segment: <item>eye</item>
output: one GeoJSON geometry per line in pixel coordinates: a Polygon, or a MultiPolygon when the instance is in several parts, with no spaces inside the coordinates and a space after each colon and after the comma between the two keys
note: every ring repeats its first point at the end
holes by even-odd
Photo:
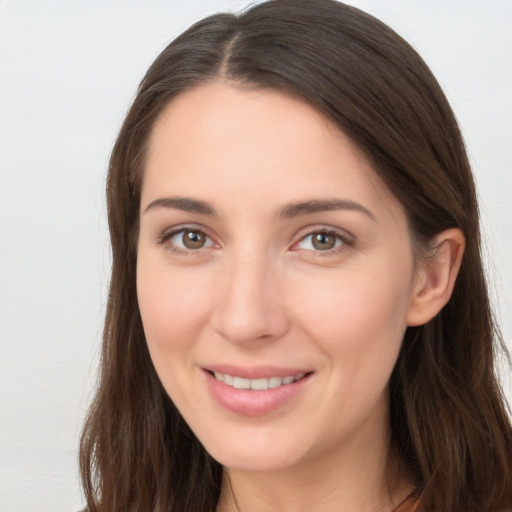
{"type": "Polygon", "coordinates": [[[171,249],[177,252],[183,252],[196,251],[208,247],[213,246],[214,244],[210,237],[200,230],[196,229],[191,229],[183,228],[163,235],[159,238],[159,243],[169,245],[171,249]]]}
{"type": "Polygon", "coordinates": [[[318,230],[302,238],[298,243],[294,245],[294,249],[301,250],[307,250],[319,252],[334,251],[346,245],[351,245],[352,242],[349,237],[335,231],[323,230],[318,230]]]}

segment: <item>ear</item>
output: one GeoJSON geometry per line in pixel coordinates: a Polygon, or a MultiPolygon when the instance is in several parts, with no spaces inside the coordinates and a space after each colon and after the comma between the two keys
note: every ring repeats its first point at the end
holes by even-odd
{"type": "Polygon", "coordinates": [[[418,274],[410,304],[407,316],[407,326],[413,326],[423,325],[437,315],[450,299],[460,267],[465,246],[465,237],[460,229],[454,228],[444,231],[435,237],[433,250],[429,256],[419,263],[418,274]]]}

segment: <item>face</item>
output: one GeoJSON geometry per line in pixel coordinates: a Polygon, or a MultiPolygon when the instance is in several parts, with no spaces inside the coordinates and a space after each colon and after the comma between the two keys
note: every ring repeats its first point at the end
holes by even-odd
{"type": "Polygon", "coordinates": [[[247,471],[271,471],[314,464],[352,450],[374,449],[388,437],[388,383],[407,324],[415,285],[414,256],[403,209],[355,146],[331,123],[306,104],[274,91],[243,91],[222,83],[199,87],[179,96],[168,106],[156,124],[151,137],[142,188],[137,270],[138,299],[150,355],[163,386],[205,448],[226,467],[247,471]]]}

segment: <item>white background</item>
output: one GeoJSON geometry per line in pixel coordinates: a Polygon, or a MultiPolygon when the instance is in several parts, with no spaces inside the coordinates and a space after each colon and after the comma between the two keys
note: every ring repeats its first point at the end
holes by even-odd
{"type": "MultiPolygon", "coordinates": [[[[0,512],[61,511],[73,512],[83,505],[77,473],[77,439],[94,385],[109,271],[109,250],[104,207],[104,181],[109,152],[140,78],[161,49],[189,24],[215,11],[245,7],[245,1],[99,0],[0,0],[0,451],[0,512]]],[[[479,187],[493,295],[508,346],[512,347],[512,60],[512,2],[508,0],[354,0],[350,2],[387,22],[413,44],[434,71],[454,108],[466,139],[479,187]]],[[[511,401],[510,375],[502,377],[511,401]]]]}

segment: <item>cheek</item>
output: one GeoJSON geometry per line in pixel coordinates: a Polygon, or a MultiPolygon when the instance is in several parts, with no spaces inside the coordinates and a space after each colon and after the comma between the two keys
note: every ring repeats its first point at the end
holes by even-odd
{"type": "Polygon", "coordinates": [[[138,301],[147,342],[155,366],[160,374],[163,365],[171,365],[176,360],[174,356],[187,353],[199,335],[204,326],[208,307],[204,297],[209,297],[207,280],[203,276],[177,272],[168,267],[162,268],[162,264],[145,258],[142,254],[139,258],[137,269],[137,289],[138,301]]]}
{"type": "Polygon", "coordinates": [[[385,273],[358,273],[355,268],[350,272],[340,274],[336,279],[334,275],[319,288],[311,287],[308,293],[303,293],[298,317],[302,318],[302,328],[323,355],[322,375],[326,375],[321,398],[327,406],[320,407],[318,413],[330,427],[334,436],[355,432],[376,410],[377,404],[380,414],[387,409],[387,384],[398,357],[406,327],[406,315],[408,299],[407,281],[385,273]]]}
{"type": "Polygon", "coordinates": [[[346,371],[361,372],[371,376],[372,371],[381,368],[386,371],[393,366],[399,351],[406,327],[406,320],[410,294],[410,279],[407,264],[403,272],[398,273],[392,264],[386,265],[381,261],[380,267],[374,266],[370,272],[367,265],[333,272],[328,278],[311,281],[303,284],[296,316],[310,335],[316,339],[318,344],[325,354],[336,361],[340,359],[346,371]]]}
{"type": "Polygon", "coordinates": [[[137,295],[142,314],[153,323],[153,319],[160,324],[171,324],[180,323],[180,319],[184,321],[196,310],[195,306],[204,301],[204,297],[208,294],[210,280],[208,265],[181,265],[172,261],[172,254],[162,247],[152,247],[148,242],[139,244],[137,264],[137,295]]]}
{"type": "Polygon", "coordinates": [[[206,318],[204,299],[205,293],[205,285],[199,286],[196,280],[180,277],[180,273],[172,272],[169,267],[164,267],[140,257],[137,269],[137,292],[140,311],[149,352],[155,369],[164,388],[180,411],[184,412],[193,410],[199,402],[195,396],[195,390],[184,385],[189,380],[195,349],[206,318]]]}

